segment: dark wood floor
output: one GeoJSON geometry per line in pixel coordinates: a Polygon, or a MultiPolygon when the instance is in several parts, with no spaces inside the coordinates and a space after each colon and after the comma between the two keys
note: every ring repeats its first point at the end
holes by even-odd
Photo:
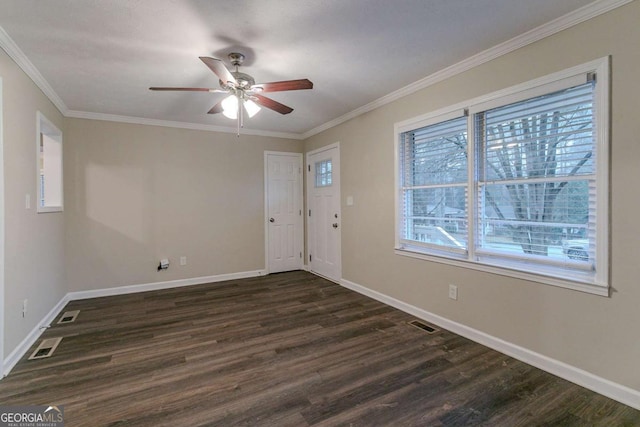
{"type": "Polygon", "coordinates": [[[293,272],[251,279],[71,302],[66,310],[82,310],[74,324],[52,326],[42,337],[65,336],[52,358],[35,361],[21,360],[8,377],[0,382],[0,405],[64,405],[66,426],[218,426],[241,425],[276,426],[461,426],[465,425],[514,426],[558,425],[563,426],[640,426],[640,412],[446,331],[430,334],[407,324],[413,317],[305,272],[293,272]]]}

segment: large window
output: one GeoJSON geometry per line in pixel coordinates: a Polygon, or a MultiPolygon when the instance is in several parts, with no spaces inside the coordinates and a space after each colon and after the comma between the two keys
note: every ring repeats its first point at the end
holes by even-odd
{"type": "Polygon", "coordinates": [[[608,60],[603,59],[444,110],[396,125],[398,157],[398,181],[396,249],[399,254],[422,257],[602,294],[608,294],[608,60]]]}

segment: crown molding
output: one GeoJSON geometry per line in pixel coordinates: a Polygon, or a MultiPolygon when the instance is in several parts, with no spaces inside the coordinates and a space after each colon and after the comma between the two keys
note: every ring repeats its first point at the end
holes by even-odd
{"type": "MultiPolygon", "coordinates": [[[[64,117],[74,118],[115,122],[133,124],[167,127],[184,129],[197,130],[237,134],[237,128],[212,125],[154,119],[108,114],[88,112],[82,111],[68,110],[64,117]]],[[[302,140],[301,134],[258,130],[242,128],[240,133],[244,135],[261,136],[287,139],[302,140]]]]}
{"type": "MultiPolygon", "coordinates": [[[[236,133],[238,128],[173,121],[107,114],[73,110],[69,110],[64,102],[53,89],[39,71],[17,45],[4,29],[0,26],[0,46],[9,56],[52,102],[64,117],[77,118],[145,125],[169,127],[185,129],[211,131],[225,133],[236,133]]],[[[302,139],[302,134],[266,131],[243,128],[242,135],[272,137],[298,140],[302,139]]]]}
{"type": "MultiPolygon", "coordinates": [[[[596,0],[596,1],[556,19],[434,73],[328,122],[302,133],[286,133],[243,129],[242,134],[299,140],[303,140],[336,126],[349,120],[409,95],[482,64],[571,27],[629,3],[635,0],[596,0]]],[[[36,84],[65,117],[80,118],[138,124],[229,133],[237,133],[237,128],[152,119],[69,110],[65,104],[36,68],[1,26],[0,28],[0,46],[36,84]]]]}
{"type": "Polygon", "coordinates": [[[306,139],[356,117],[414,93],[442,81],[521,48],[571,27],[627,4],[635,0],[596,0],[594,2],[506,41],[434,73],[406,86],[388,94],[333,120],[325,123],[302,134],[302,138],[306,139]]]}
{"type": "Polygon", "coordinates": [[[41,74],[38,70],[1,26],[0,29],[0,46],[27,75],[40,89],[64,116],[68,110],[68,109],[64,102],[57,94],[41,74]]]}

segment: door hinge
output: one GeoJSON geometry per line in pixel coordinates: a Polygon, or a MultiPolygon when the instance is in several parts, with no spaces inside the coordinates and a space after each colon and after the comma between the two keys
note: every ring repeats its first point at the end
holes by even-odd
{"type": "Polygon", "coordinates": [[[309,258],[309,262],[313,261],[312,260],[312,256],[310,253],[309,258]]]}
{"type": "Polygon", "coordinates": [[[308,172],[310,172],[310,165],[308,165],[308,172]]]}
{"type": "Polygon", "coordinates": [[[301,217],[301,210],[299,210],[299,214],[301,217]]]}
{"type": "Polygon", "coordinates": [[[311,211],[309,208],[308,216],[310,217],[311,215],[311,211]]]}
{"type": "Polygon", "coordinates": [[[300,257],[302,260],[302,252],[300,252],[300,257]]]}

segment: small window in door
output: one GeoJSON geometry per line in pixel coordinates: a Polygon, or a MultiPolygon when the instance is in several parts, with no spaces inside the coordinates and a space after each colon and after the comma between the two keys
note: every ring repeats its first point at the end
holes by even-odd
{"type": "Polygon", "coordinates": [[[326,187],[332,185],[332,163],[331,159],[328,159],[315,163],[315,187],[326,187]]]}

